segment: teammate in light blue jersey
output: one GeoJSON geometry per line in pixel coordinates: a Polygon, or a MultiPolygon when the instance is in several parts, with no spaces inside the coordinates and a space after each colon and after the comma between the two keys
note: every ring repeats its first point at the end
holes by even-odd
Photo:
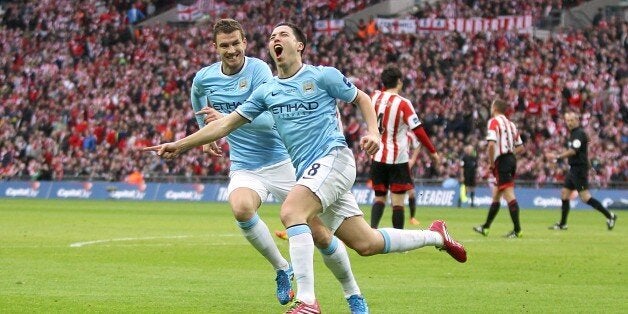
{"type": "MultiPolygon", "coordinates": [[[[228,68],[225,62],[217,62],[198,71],[193,81],[191,92],[191,100],[193,109],[198,112],[206,107],[210,107],[225,115],[231,113],[246,100],[254,89],[272,79],[272,73],[269,67],[264,61],[254,58],[243,56],[242,63],[233,73],[228,73],[222,68],[228,68]]],[[[232,132],[227,138],[230,148],[230,158],[231,164],[230,171],[243,169],[252,170],[275,164],[284,161],[288,161],[289,157],[285,148],[274,127],[275,123],[269,112],[260,115],[250,123],[232,132]]],[[[203,127],[205,123],[202,115],[197,115],[197,120],[199,127],[203,127]]]]}
{"type": "MultiPolygon", "coordinates": [[[[367,133],[360,141],[360,147],[372,156],[378,151],[380,141],[376,116],[368,95],[358,89],[333,68],[315,67],[302,64],[302,53],[306,45],[305,35],[296,25],[284,22],[275,27],[270,37],[268,48],[278,71],[277,77],[256,90],[246,102],[225,118],[214,121],[195,133],[178,141],[145,148],[144,151],[153,151],[165,158],[173,158],[190,149],[213,141],[226,135],[266,111],[271,113],[276,123],[278,131],[297,169],[298,180],[281,206],[280,218],[287,229],[290,255],[297,285],[296,299],[286,313],[320,313],[320,308],[315,296],[313,264],[314,239],[312,235],[318,227],[310,222],[317,216],[348,246],[364,256],[412,250],[429,245],[445,250],[459,262],[466,262],[466,252],[463,246],[450,237],[444,222],[440,220],[434,221],[428,230],[404,230],[391,228],[371,229],[350,190],[355,180],[356,170],[353,154],[344,141],[340,130],[335,98],[348,101],[358,106],[367,125],[367,133]]],[[[360,313],[368,312],[367,304],[363,304],[360,313]]]]}
{"type": "MultiPolygon", "coordinates": [[[[229,201],[238,224],[245,237],[273,266],[277,273],[277,297],[282,305],[292,300],[294,293],[291,286],[292,271],[289,264],[279,251],[264,221],[259,218],[257,210],[270,192],[278,201],[283,201],[295,183],[295,172],[287,152],[275,128],[275,123],[270,113],[266,112],[258,116],[250,123],[232,132],[227,138],[230,148],[230,182],[228,188],[229,201]]],[[[222,61],[203,68],[196,74],[191,91],[191,100],[193,109],[198,112],[197,121],[200,127],[204,126],[206,121],[210,121],[232,112],[246,100],[255,88],[272,79],[271,70],[265,62],[255,58],[245,57],[246,41],[243,29],[237,21],[230,19],[223,19],[216,22],[213,33],[216,47],[222,61]]],[[[353,274],[347,252],[343,244],[322,226],[322,222],[317,219],[312,224],[320,226],[315,238],[322,238],[317,244],[323,256],[325,263],[339,281],[347,298],[362,296],[353,274]]],[[[221,155],[221,151],[214,145],[206,144],[203,149],[212,155],[221,155]]]]}

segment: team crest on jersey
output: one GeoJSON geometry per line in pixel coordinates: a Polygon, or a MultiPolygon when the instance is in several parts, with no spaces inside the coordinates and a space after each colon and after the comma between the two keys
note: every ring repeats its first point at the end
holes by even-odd
{"type": "Polygon", "coordinates": [[[246,78],[244,78],[240,80],[238,84],[239,89],[242,90],[246,89],[248,86],[248,82],[246,78]]]}
{"type": "Polygon", "coordinates": [[[313,82],[311,81],[307,81],[302,84],[303,91],[306,95],[307,94],[313,93],[315,90],[315,86],[313,82]]]}

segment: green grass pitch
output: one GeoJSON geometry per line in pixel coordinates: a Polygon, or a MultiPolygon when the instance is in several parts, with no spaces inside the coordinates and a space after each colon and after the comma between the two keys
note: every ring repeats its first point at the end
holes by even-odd
{"type": "MultiPolygon", "coordinates": [[[[285,308],[276,301],[274,275],[270,266],[240,235],[227,204],[215,203],[124,202],[118,201],[77,201],[0,199],[0,313],[281,313],[285,308]]],[[[621,211],[615,230],[608,232],[603,216],[592,210],[572,211],[568,231],[551,231],[546,228],[559,218],[559,210],[523,210],[521,214],[524,235],[523,239],[505,239],[501,236],[512,229],[507,209],[502,208],[487,239],[474,233],[471,228],[484,220],[487,209],[418,208],[418,216],[424,229],[433,219],[445,219],[453,236],[466,245],[469,262],[460,265],[444,253],[429,247],[406,253],[361,257],[350,251],[354,272],[373,313],[511,313],[515,312],[628,313],[628,282],[627,269],[628,215],[621,211]]],[[[317,297],[324,313],[349,313],[339,285],[315,253],[315,268],[317,297]]],[[[272,230],[282,228],[278,216],[278,205],[270,204],[260,208],[260,214],[272,230]]],[[[280,249],[287,258],[288,242],[276,239],[280,249]]],[[[390,208],[387,209],[381,225],[390,227],[390,208]]],[[[368,219],[370,208],[363,207],[368,219]]]]}

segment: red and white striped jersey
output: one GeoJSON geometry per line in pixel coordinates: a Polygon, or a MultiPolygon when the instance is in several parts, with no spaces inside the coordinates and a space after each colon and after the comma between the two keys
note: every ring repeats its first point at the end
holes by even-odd
{"type": "Polygon", "coordinates": [[[381,145],[379,151],[374,155],[373,160],[381,163],[394,164],[405,163],[409,161],[408,146],[408,139],[407,132],[421,125],[421,123],[411,103],[408,99],[398,95],[383,91],[375,91],[371,98],[371,100],[377,115],[379,124],[383,132],[381,136],[381,145]]]}
{"type": "Polygon", "coordinates": [[[522,140],[515,124],[509,120],[503,115],[497,115],[496,117],[492,117],[488,122],[488,130],[486,140],[496,142],[497,151],[494,157],[496,159],[501,155],[514,152],[514,148],[523,144],[522,140]]]}

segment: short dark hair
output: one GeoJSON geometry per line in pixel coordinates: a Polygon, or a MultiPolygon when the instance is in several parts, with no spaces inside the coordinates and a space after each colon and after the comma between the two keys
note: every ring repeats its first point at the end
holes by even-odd
{"type": "Polygon", "coordinates": [[[245,39],[245,33],[243,28],[239,22],[233,19],[220,19],[215,22],[213,29],[213,37],[215,42],[217,35],[221,33],[227,34],[231,33],[235,31],[239,31],[241,35],[242,39],[245,39]]]}
{"type": "Polygon", "coordinates": [[[291,22],[285,21],[277,24],[274,28],[276,28],[280,26],[287,26],[291,28],[293,32],[293,33],[298,41],[303,43],[303,45],[304,49],[300,52],[302,56],[304,51],[307,44],[307,38],[305,34],[300,27],[293,23],[291,22]]]}
{"type": "Polygon", "coordinates": [[[382,72],[380,76],[381,81],[384,87],[384,88],[388,89],[393,88],[397,86],[399,80],[402,79],[402,75],[401,71],[397,66],[393,65],[388,65],[382,72]]]}
{"type": "Polygon", "coordinates": [[[508,103],[501,99],[495,99],[492,104],[496,110],[498,112],[503,114],[504,113],[505,113],[508,108],[508,103]]]}

